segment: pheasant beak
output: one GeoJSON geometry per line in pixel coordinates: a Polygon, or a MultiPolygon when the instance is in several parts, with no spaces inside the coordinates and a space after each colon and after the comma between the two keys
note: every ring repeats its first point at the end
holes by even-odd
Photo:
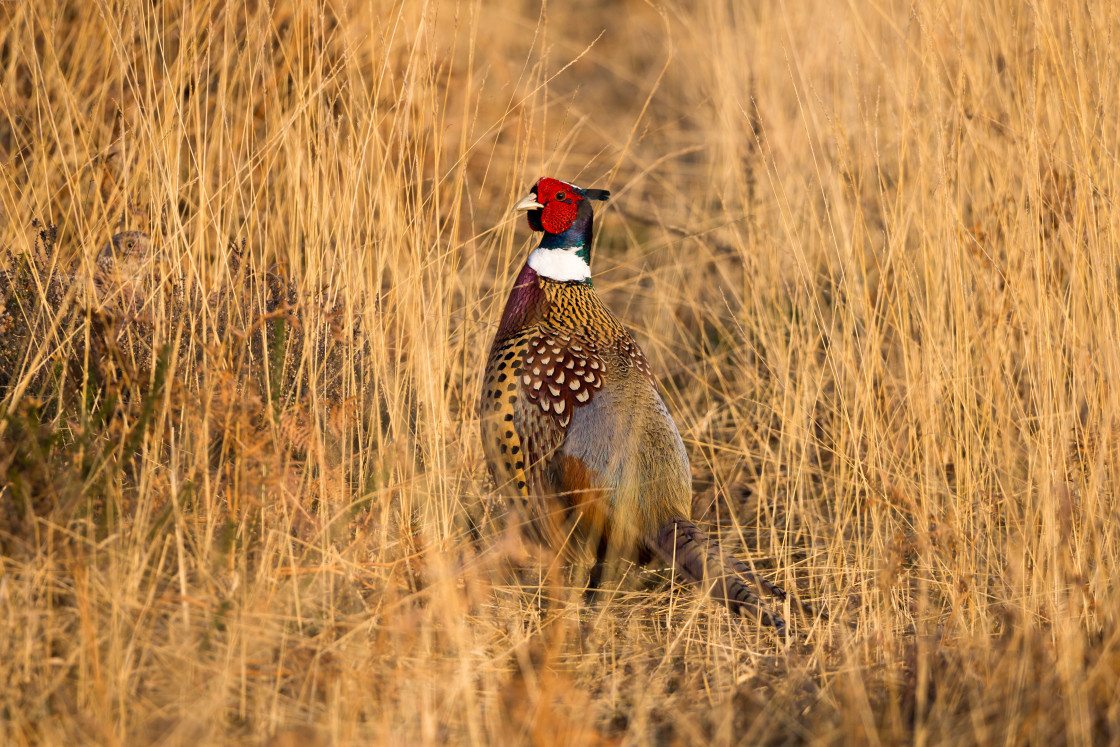
{"type": "Polygon", "coordinates": [[[531,192],[517,203],[516,203],[511,212],[539,209],[545,207],[537,201],[537,196],[531,192]]]}

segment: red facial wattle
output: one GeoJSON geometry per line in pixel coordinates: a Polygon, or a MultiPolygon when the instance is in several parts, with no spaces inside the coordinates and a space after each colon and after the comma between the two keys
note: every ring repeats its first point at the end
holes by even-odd
{"type": "Polygon", "coordinates": [[[559,234],[571,227],[577,215],[577,206],[573,203],[553,200],[545,205],[541,215],[541,223],[547,233],[559,234]]]}
{"type": "MultiPolygon", "coordinates": [[[[553,234],[559,234],[569,229],[577,217],[578,209],[578,202],[583,199],[572,186],[558,180],[550,178],[542,178],[536,186],[537,200],[543,207],[540,212],[540,224],[546,232],[553,234]]],[[[530,227],[536,229],[530,217],[530,227]]]]}

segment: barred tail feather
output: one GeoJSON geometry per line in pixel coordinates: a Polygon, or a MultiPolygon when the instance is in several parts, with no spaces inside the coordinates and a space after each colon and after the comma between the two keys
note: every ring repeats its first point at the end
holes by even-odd
{"type": "Polygon", "coordinates": [[[757,617],[783,634],[787,625],[783,618],[766,607],[758,595],[747,583],[753,584],[783,602],[789,596],[783,589],[752,572],[744,563],[723,553],[715,542],[688,519],[676,518],[663,525],[649,540],[652,549],[689,581],[710,589],[711,594],[735,613],[757,617]]]}
{"type": "Polygon", "coordinates": [[[826,620],[830,618],[824,609],[815,609],[795,596],[791,595],[782,588],[758,575],[745,563],[732,555],[721,553],[726,562],[732,571],[760,587],[772,596],[782,602],[788,600],[803,613],[811,617],[818,617],[826,620]]]}

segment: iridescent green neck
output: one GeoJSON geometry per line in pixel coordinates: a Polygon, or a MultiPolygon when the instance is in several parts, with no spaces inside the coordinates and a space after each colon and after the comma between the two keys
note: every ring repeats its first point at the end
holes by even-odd
{"type": "Polygon", "coordinates": [[[570,227],[562,233],[555,234],[544,232],[539,245],[540,249],[575,249],[575,255],[590,267],[593,226],[593,216],[589,208],[584,215],[583,209],[570,227]]]}

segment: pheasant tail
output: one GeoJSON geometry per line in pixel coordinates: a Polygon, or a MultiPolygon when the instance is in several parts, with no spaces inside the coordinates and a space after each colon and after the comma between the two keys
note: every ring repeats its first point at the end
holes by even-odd
{"type": "Polygon", "coordinates": [[[699,584],[733,612],[755,617],[775,628],[780,634],[784,633],[786,624],[783,618],[765,606],[751,584],[780,600],[786,600],[787,592],[754,573],[741,561],[724,554],[715,542],[688,519],[674,518],[660,527],[650,541],[651,547],[689,581],[699,584]]]}

